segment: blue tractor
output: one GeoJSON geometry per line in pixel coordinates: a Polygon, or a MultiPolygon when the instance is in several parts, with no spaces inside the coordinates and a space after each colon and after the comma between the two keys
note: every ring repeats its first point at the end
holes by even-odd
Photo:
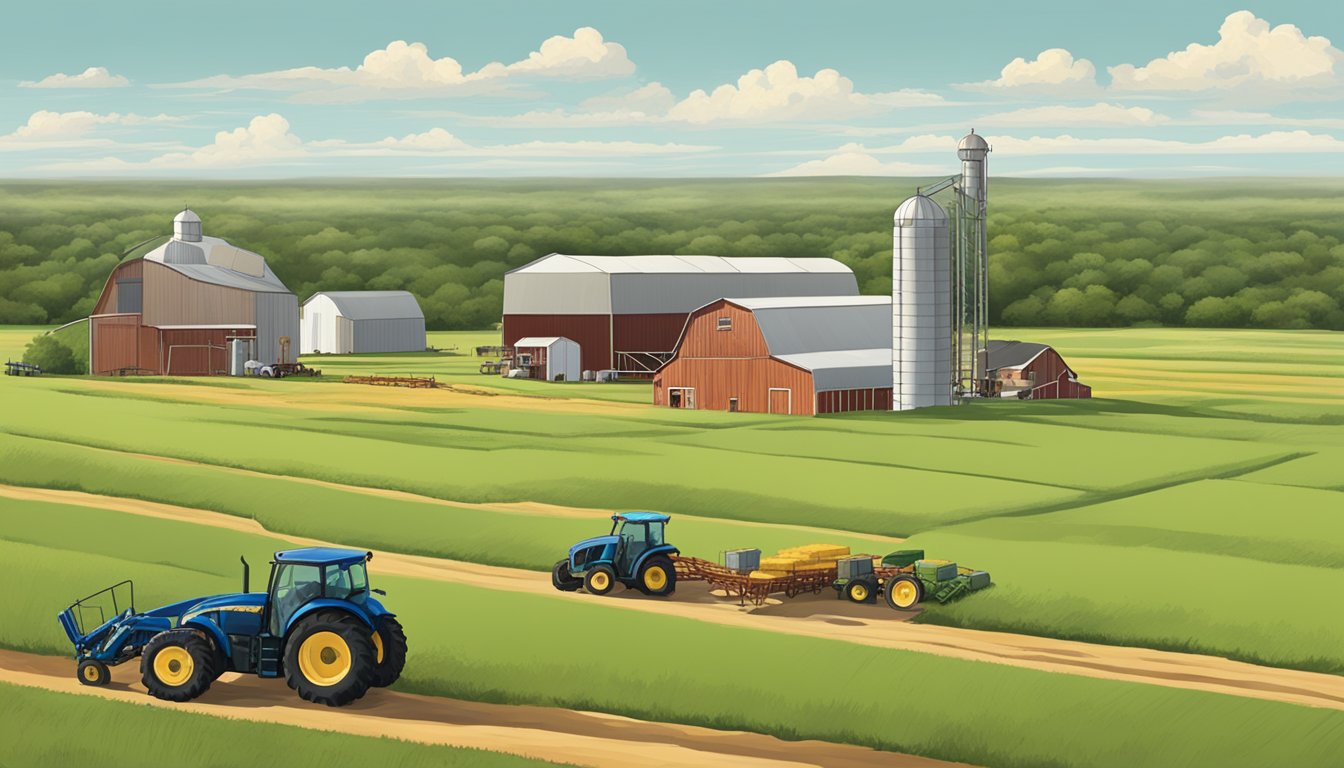
{"type": "Polygon", "coordinates": [[[591,594],[604,595],[610,593],[618,582],[653,596],[669,596],[676,587],[676,572],[672,558],[679,550],[665,542],[665,525],[670,519],[667,515],[649,512],[628,512],[612,515],[613,526],[610,534],[581,541],[570,548],[568,557],[554,564],[552,575],[555,588],[562,591],[576,591],[581,587],[591,594]]]}
{"type": "Polygon", "coordinates": [[[386,594],[370,587],[365,564],[372,559],[372,552],[332,548],[307,548],[275,552],[266,593],[249,592],[249,566],[243,558],[243,592],[185,600],[145,612],[134,609],[134,585],[128,580],[76,602],[57,616],[75,648],[78,680],[86,685],[101,686],[110,682],[109,667],[140,657],[141,678],[150,695],[179,703],[197,698],[225,671],[254,673],[261,677],[284,677],[303,699],[331,706],[343,706],[363,696],[369,688],[391,685],[403,671],[408,639],[398,621],[372,594],[386,594]]]}

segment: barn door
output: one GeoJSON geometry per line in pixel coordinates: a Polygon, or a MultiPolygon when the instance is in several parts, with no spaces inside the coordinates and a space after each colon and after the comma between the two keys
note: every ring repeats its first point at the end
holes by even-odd
{"type": "Polygon", "coordinates": [[[311,314],[310,324],[311,332],[311,345],[313,349],[307,351],[316,352],[324,351],[322,345],[322,322],[323,318],[321,313],[315,312],[311,314]]]}
{"type": "Polygon", "coordinates": [[[788,415],[791,414],[791,390],[786,388],[770,388],[768,391],[768,412],[772,414],[788,415]]]}
{"type": "Polygon", "coordinates": [[[355,352],[353,339],[354,335],[353,320],[342,317],[336,317],[336,333],[337,339],[336,348],[336,352],[342,354],[349,354],[355,352]]]}

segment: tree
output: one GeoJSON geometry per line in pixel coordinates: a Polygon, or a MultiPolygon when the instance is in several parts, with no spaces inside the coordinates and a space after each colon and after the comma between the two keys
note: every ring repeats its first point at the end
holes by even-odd
{"type": "Polygon", "coordinates": [[[47,373],[60,374],[81,374],[85,372],[86,363],[78,359],[71,348],[63,344],[52,334],[43,334],[28,344],[24,351],[23,362],[39,366],[47,373]]]}

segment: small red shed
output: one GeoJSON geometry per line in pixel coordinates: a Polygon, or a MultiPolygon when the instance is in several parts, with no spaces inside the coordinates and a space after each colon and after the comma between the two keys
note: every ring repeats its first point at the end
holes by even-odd
{"type": "Polygon", "coordinates": [[[1033,399],[1091,398],[1091,388],[1077,380],[1077,374],[1054,349],[1044,344],[1016,341],[989,341],[987,349],[987,367],[989,380],[998,396],[1033,399]]]}

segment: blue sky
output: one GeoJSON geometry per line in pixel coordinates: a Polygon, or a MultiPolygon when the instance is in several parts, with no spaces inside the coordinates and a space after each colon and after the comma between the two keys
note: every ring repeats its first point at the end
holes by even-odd
{"type": "Polygon", "coordinates": [[[1335,3],[1282,1],[1257,7],[1217,2],[965,3],[957,16],[944,4],[889,2],[593,2],[369,3],[169,3],[124,1],[117,3],[30,3],[8,9],[0,38],[0,177],[21,177],[591,176],[934,175],[952,172],[954,140],[972,126],[990,139],[992,173],[1028,176],[1140,176],[1338,175],[1344,163],[1344,12],[1335,3]]]}

